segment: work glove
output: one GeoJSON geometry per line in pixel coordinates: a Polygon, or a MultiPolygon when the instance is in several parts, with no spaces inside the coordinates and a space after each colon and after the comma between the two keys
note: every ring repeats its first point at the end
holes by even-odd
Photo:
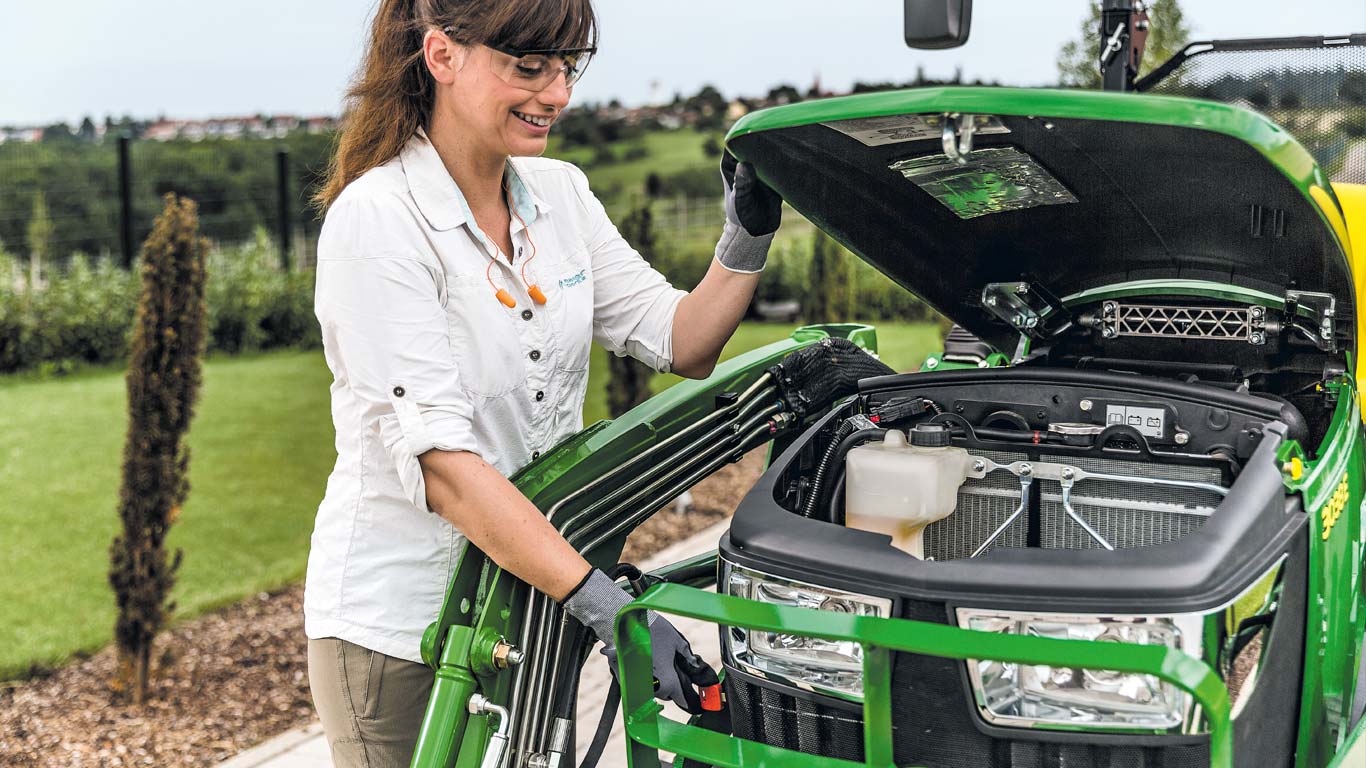
{"type": "Polygon", "coordinates": [[[769,247],[781,220],[782,200],[778,194],[760,180],[752,165],[738,162],[727,150],[721,159],[721,171],[725,193],[726,224],[716,250],[716,259],[726,268],[734,272],[755,273],[764,269],[769,247]]]}
{"type": "MultiPolygon", "coordinates": [[[[691,714],[700,714],[702,710],[699,694],[693,685],[708,686],[717,684],[717,675],[700,657],[693,653],[687,641],[667,620],[650,611],[648,617],[652,646],[653,674],[656,682],[655,697],[673,702],[691,714]]],[[[618,612],[631,601],[631,597],[600,570],[594,569],[586,578],[562,603],[565,610],[590,629],[604,645],[601,652],[607,657],[614,678],[618,675],[617,658],[613,631],[614,619],[618,612]]]]}

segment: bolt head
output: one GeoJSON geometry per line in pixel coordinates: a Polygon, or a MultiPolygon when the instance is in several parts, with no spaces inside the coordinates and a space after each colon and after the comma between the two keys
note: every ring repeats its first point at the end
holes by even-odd
{"type": "Polygon", "coordinates": [[[1018,471],[1020,476],[1031,476],[1033,471],[1032,465],[1026,463],[1021,466],[1018,471]]]}
{"type": "Polygon", "coordinates": [[[1073,468],[1064,468],[1061,473],[1062,478],[1069,480],[1073,479],[1075,475],[1073,468]]]}
{"type": "Polygon", "coordinates": [[[1093,406],[1093,402],[1088,399],[1084,399],[1079,402],[1079,408],[1083,411],[1088,411],[1092,410],[1093,406]]]}
{"type": "Polygon", "coordinates": [[[1112,338],[1116,335],[1116,331],[1110,327],[1106,327],[1102,329],[1102,336],[1105,338],[1112,338]]]}
{"type": "Polygon", "coordinates": [[[972,467],[973,471],[980,472],[985,471],[986,466],[984,461],[980,460],[973,461],[972,467]]]}
{"type": "Polygon", "coordinates": [[[1263,317],[1265,311],[1263,307],[1259,306],[1253,306],[1250,310],[1250,315],[1254,318],[1259,318],[1263,317]]]}
{"type": "Polygon", "coordinates": [[[1177,432],[1174,437],[1176,444],[1181,445],[1188,444],[1190,437],[1189,433],[1183,432],[1177,432]]]}
{"type": "Polygon", "coordinates": [[[930,357],[925,362],[925,367],[929,369],[937,368],[940,362],[938,358],[930,357]]]}

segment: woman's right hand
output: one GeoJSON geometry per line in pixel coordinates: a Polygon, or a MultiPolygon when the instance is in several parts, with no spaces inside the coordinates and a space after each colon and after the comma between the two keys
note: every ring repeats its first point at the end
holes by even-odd
{"type": "MultiPolygon", "coordinates": [[[[656,683],[655,694],[657,698],[670,701],[692,714],[700,714],[702,710],[700,696],[694,686],[707,687],[718,682],[717,675],[691,648],[687,640],[663,617],[651,612],[648,617],[651,639],[653,673],[656,683]]],[[[602,652],[607,658],[614,678],[618,675],[617,658],[613,630],[614,617],[632,599],[601,570],[594,569],[587,577],[563,602],[563,608],[591,630],[604,645],[602,652]]]]}

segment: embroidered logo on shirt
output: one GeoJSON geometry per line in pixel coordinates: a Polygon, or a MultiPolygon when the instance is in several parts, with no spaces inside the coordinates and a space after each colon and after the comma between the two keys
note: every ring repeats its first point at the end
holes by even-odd
{"type": "Polygon", "coordinates": [[[581,284],[586,281],[585,270],[581,270],[577,273],[567,278],[560,279],[557,285],[561,288],[571,287],[581,284]]]}

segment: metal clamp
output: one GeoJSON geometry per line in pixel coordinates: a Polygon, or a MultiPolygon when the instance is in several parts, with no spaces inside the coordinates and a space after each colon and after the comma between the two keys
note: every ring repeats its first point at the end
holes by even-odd
{"type": "Polygon", "coordinates": [[[1063,511],[1095,541],[1107,550],[1114,551],[1114,547],[1077,513],[1070,502],[1074,484],[1087,480],[1119,482],[1153,486],[1174,487],[1211,492],[1223,497],[1227,497],[1228,489],[1216,484],[1194,481],[1090,472],[1071,465],[1054,462],[1039,462],[1019,461],[1008,464],[1000,464],[986,457],[975,456],[967,474],[969,478],[982,479],[993,471],[1007,471],[1021,480],[1021,501],[1016,510],[972,553],[971,557],[979,556],[1020,517],[1027,505],[1029,487],[1034,479],[1055,481],[1061,485],[1063,511]]]}
{"type": "MultiPolygon", "coordinates": [[[[1020,479],[1020,501],[1017,507],[1007,518],[970,556],[975,558],[987,550],[1024,512],[1027,508],[1029,492],[1033,479],[1031,475],[1032,470],[1029,464],[1025,462],[1020,462],[1021,466],[1017,474],[1020,479]]],[[[990,459],[980,459],[975,463],[990,462],[990,459]]]]}
{"type": "Polygon", "coordinates": [[[1126,31],[1126,25],[1121,22],[1116,28],[1106,43],[1105,47],[1101,53],[1099,60],[1099,68],[1103,68],[1108,65],[1113,56],[1121,50],[1126,31]]]}
{"type": "Polygon", "coordinates": [[[943,115],[941,140],[944,153],[952,161],[959,166],[967,164],[967,156],[971,153],[976,127],[974,116],[970,114],[947,113],[943,115]]]}
{"type": "Polygon", "coordinates": [[[1307,311],[1317,323],[1316,333],[1309,334],[1319,348],[1329,351],[1335,348],[1336,316],[1336,299],[1332,294],[1306,291],[1291,290],[1286,292],[1285,305],[1285,323],[1293,324],[1300,308],[1307,311]]]}
{"type": "Polygon", "coordinates": [[[1024,334],[1034,338],[1045,338],[1060,333],[1072,325],[1072,316],[1057,298],[1043,286],[1035,282],[1021,281],[987,283],[981,291],[981,304],[987,312],[1024,334]]]}

